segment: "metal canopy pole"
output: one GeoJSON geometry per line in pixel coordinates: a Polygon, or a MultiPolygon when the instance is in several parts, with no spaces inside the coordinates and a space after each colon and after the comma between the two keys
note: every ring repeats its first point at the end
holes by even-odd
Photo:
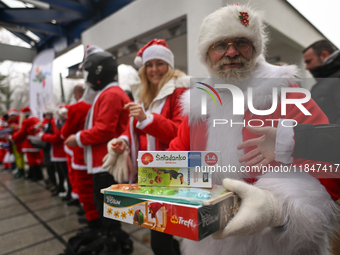
{"type": "Polygon", "coordinates": [[[65,103],[65,97],[63,85],[62,74],[63,73],[59,73],[60,79],[61,93],[61,102],[64,103],[65,103]]]}

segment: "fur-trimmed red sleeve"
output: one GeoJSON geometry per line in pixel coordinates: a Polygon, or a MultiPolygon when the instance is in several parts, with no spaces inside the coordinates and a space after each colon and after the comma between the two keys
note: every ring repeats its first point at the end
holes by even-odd
{"type": "Polygon", "coordinates": [[[167,151],[189,151],[190,149],[190,126],[188,122],[188,117],[186,116],[181,124],[178,129],[178,133],[176,138],[173,139],[170,143],[169,147],[167,151]]]}
{"type": "Polygon", "coordinates": [[[162,114],[153,113],[153,121],[145,127],[143,128],[143,132],[153,136],[157,139],[166,144],[170,143],[177,135],[178,127],[182,123],[183,119],[182,111],[182,107],[179,99],[181,95],[186,89],[180,88],[182,89],[176,89],[172,95],[168,97],[166,102],[162,110],[168,111],[169,118],[165,117],[162,111],[162,114]]]}

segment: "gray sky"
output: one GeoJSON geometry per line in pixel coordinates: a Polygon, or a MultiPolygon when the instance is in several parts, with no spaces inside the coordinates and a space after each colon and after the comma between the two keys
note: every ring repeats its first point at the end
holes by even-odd
{"type": "Polygon", "coordinates": [[[340,34],[338,14],[340,10],[340,0],[286,0],[293,6],[305,17],[328,39],[337,47],[340,48],[340,34]]]}

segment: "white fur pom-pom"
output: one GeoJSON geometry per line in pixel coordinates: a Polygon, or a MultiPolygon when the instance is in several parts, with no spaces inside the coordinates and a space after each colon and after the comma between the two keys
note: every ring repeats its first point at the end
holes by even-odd
{"type": "Polygon", "coordinates": [[[77,70],[76,73],[76,77],[79,78],[83,78],[83,72],[79,70],[77,70]]]}
{"type": "Polygon", "coordinates": [[[137,67],[141,67],[142,65],[142,58],[139,56],[137,56],[136,58],[135,56],[134,63],[137,67]]]}

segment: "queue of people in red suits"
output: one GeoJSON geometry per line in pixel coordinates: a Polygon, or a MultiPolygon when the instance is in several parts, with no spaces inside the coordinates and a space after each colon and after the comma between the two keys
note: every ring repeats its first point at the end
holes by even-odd
{"type": "MultiPolygon", "coordinates": [[[[66,192],[62,200],[67,200],[69,205],[81,205],[84,215],[79,221],[88,223],[84,229],[79,230],[77,236],[89,235],[100,236],[104,241],[107,252],[119,250],[124,254],[131,253],[133,249],[133,244],[127,233],[122,230],[120,222],[107,219],[103,217],[103,197],[100,190],[118,182],[136,181],[135,165],[131,166],[132,172],[124,175],[113,176],[110,169],[117,159],[116,167],[125,163],[130,156],[130,146],[132,158],[136,157],[136,151],[149,149],[160,150],[166,150],[171,140],[175,137],[179,125],[182,121],[181,110],[179,99],[182,94],[189,86],[189,79],[183,72],[174,69],[174,56],[163,39],[154,39],[144,46],[137,55],[140,60],[140,66],[138,83],[130,85],[130,91],[124,91],[118,83],[118,65],[114,56],[96,46],[90,46],[86,48],[84,59],[80,66],[84,76],[85,85],[75,85],[73,93],[77,103],[59,108],[55,117],[52,109],[45,109],[43,122],[32,115],[29,107],[21,108],[22,122],[19,121],[19,112],[15,113],[16,118],[15,127],[12,121],[12,134],[6,136],[10,142],[11,151],[15,150],[17,155],[25,153],[28,167],[25,175],[24,166],[17,165],[16,178],[23,176],[34,181],[43,179],[42,166],[46,169],[45,179],[46,187],[51,190],[53,196],[66,192]],[[111,147],[117,143],[124,149],[122,154],[114,152],[111,147]],[[158,132],[160,128],[166,132],[158,132]]],[[[152,247],[156,253],[161,248],[159,244],[165,245],[171,250],[177,252],[179,244],[173,243],[172,237],[156,233],[152,233],[152,247]]]]}

